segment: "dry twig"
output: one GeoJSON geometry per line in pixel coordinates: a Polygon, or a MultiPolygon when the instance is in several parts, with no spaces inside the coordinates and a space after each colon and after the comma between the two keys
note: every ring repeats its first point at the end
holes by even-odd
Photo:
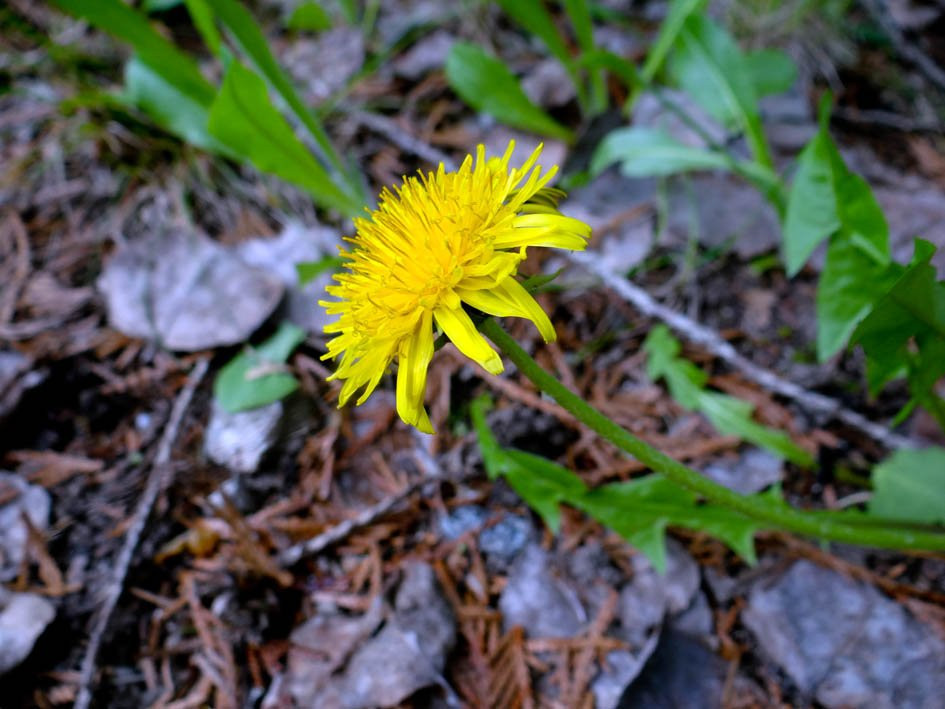
{"type": "Polygon", "coordinates": [[[88,709],[92,698],[93,675],[96,667],[96,658],[111,616],[124,588],[124,583],[135,550],[156,499],[169,483],[171,475],[170,461],[172,449],[185,413],[198,386],[206,374],[210,357],[204,357],[196,363],[176,399],[158,446],[157,452],[143,492],[136,507],[125,535],[124,543],[115,560],[112,577],[105,588],[98,612],[95,616],[87,648],[80,667],[79,686],[73,709],[88,709]]]}
{"type": "Polygon", "coordinates": [[[601,279],[605,285],[624,298],[645,315],[661,320],[689,341],[702,347],[766,389],[796,402],[811,412],[832,417],[870,437],[888,449],[915,447],[916,443],[910,438],[894,432],[856,412],[844,407],[836,400],[818,393],[810,391],[755,364],[742,355],[729,343],[720,337],[717,333],[686,316],[659,303],[644,290],[625,279],[606,270],[591,253],[574,252],[568,257],[601,279]]]}

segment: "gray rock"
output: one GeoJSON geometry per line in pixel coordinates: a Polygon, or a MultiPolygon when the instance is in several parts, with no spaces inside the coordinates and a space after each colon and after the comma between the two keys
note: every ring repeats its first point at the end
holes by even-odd
{"type": "Polygon", "coordinates": [[[0,676],[18,665],[29,656],[38,638],[55,616],[55,609],[51,602],[37,594],[29,593],[13,593],[0,586],[0,676]]]}
{"type": "Polygon", "coordinates": [[[504,563],[508,563],[518,555],[529,541],[534,537],[535,531],[530,519],[517,515],[507,514],[493,526],[483,529],[479,537],[479,548],[492,560],[504,563]]]}
{"type": "Polygon", "coordinates": [[[533,542],[524,550],[511,569],[506,586],[499,599],[499,607],[503,614],[503,624],[506,631],[520,625],[530,638],[559,637],[570,637],[580,632],[586,621],[586,616],[576,591],[562,574],[560,565],[554,564],[552,555],[533,542]]]}
{"type": "Polygon", "coordinates": [[[45,489],[37,485],[31,485],[18,475],[0,471],[0,496],[4,499],[13,498],[0,507],[0,582],[8,581],[16,577],[27,553],[28,537],[28,529],[22,518],[25,513],[33,527],[44,533],[48,527],[51,501],[49,494],[45,489]]]}
{"type": "Polygon", "coordinates": [[[454,509],[448,514],[440,515],[437,519],[437,525],[440,537],[449,540],[455,540],[464,534],[485,524],[489,517],[489,513],[487,509],[479,505],[465,505],[454,509]]]}
{"type": "Polygon", "coordinates": [[[734,461],[722,461],[711,464],[705,468],[705,474],[713,480],[737,492],[744,494],[751,494],[759,492],[781,480],[782,474],[782,461],[772,453],[764,449],[758,448],[749,448],[734,461]]]}
{"type": "Polygon", "coordinates": [[[699,574],[698,565],[678,543],[671,539],[667,539],[667,566],[665,575],[660,575],[641,553],[633,557],[634,577],[620,591],[618,614],[620,621],[619,635],[633,647],[641,647],[650,635],[658,631],[665,615],[682,612],[690,606],[699,586],[699,574]]]}
{"type": "Polygon", "coordinates": [[[453,540],[474,529],[482,528],[478,535],[479,549],[489,557],[489,561],[495,561],[502,564],[511,562],[522,550],[535,533],[532,524],[527,518],[518,515],[506,514],[496,523],[488,527],[484,527],[491,515],[488,509],[478,505],[466,505],[453,509],[449,514],[441,515],[437,521],[440,536],[449,540],[453,540]]]}
{"type": "Polygon", "coordinates": [[[262,459],[273,443],[284,411],[283,403],[279,401],[250,410],[233,413],[225,411],[215,399],[205,434],[204,452],[212,461],[235,472],[250,473],[257,470],[262,459]]]}
{"type": "Polygon", "coordinates": [[[938,709],[945,694],[945,643],[932,629],[915,619],[898,604],[880,594],[876,589],[805,561],[797,561],[780,578],[759,580],[752,589],[742,618],[765,654],[786,672],[799,689],[827,707],[860,707],[874,709],[938,709]]]}
{"type": "Polygon", "coordinates": [[[774,209],[758,190],[740,178],[724,173],[691,174],[684,179],[673,180],[670,197],[670,206],[666,243],[680,247],[694,236],[705,246],[716,248],[729,244],[741,258],[750,259],[779,247],[781,239],[780,222],[774,209]],[[697,225],[698,232],[693,232],[693,225],[697,225]]]}
{"type": "Polygon", "coordinates": [[[332,269],[327,270],[303,286],[299,285],[296,265],[305,262],[316,262],[327,256],[337,256],[341,239],[337,230],[325,226],[308,227],[298,223],[289,223],[276,238],[257,238],[242,243],[236,247],[236,252],[245,263],[264,270],[280,279],[287,292],[286,307],[288,319],[310,333],[321,334],[324,326],[335,319],[327,314],[317,301],[326,298],[325,288],[332,280],[332,269]]]}
{"type": "Polygon", "coordinates": [[[122,245],[108,263],[97,284],[105,299],[110,325],[129,336],[155,339],[170,350],[193,351],[243,342],[269,317],[281,299],[283,288],[278,279],[263,270],[248,265],[232,251],[196,233],[169,229],[152,231],[148,236],[122,245]]]}
{"type": "Polygon", "coordinates": [[[359,28],[341,26],[321,33],[314,39],[300,39],[294,42],[287,48],[282,57],[284,65],[298,84],[302,86],[305,97],[313,103],[320,103],[345,86],[348,81],[363,65],[365,54],[364,35],[359,28]]]}
{"type": "Polygon", "coordinates": [[[447,656],[455,641],[455,620],[437,585],[433,569],[423,562],[408,565],[394,603],[380,631],[372,635],[384,616],[380,604],[359,619],[332,614],[314,618],[293,632],[287,672],[283,684],[287,701],[294,700],[296,706],[324,709],[365,709],[399,704],[424,687],[444,683],[441,675],[447,656]]]}
{"type": "Polygon", "coordinates": [[[685,634],[672,630],[665,630],[656,649],[639,675],[627,689],[617,706],[623,708],[645,707],[649,709],[674,709],[679,706],[688,709],[716,709],[721,703],[727,668],[727,663],[696,640],[685,634]]]}
{"type": "Polygon", "coordinates": [[[659,639],[659,634],[653,634],[637,653],[621,650],[609,652],[606,657],[606,667],[598,675],[591,684],[591,690],[595,697],[595,703],[596,709],[615,709],[619,704],[621,698],[629,684],[640,674],[649,658],[656,649],[659,639]]]}
{"type": "Polygon", "coordinates": [[[561,106],[573,100],[576,95],[574,85],[561,63],[555,58],[547,58],[535,64],[522,79],[521,86],[525,93],[538,106],[561,106]]]}
{"type": "Polygon", "coordinates": [[[333,611],[320,612],[295,629],[291,634],[284,688],[301,707],[315,706],[320,694],[334,672],[343,666],[352,654],[376,629],[383,620],[383,605],[379,598],[369,611],[361,616],[352,616],[333,611]]]}
{"type": "Polygon", "coordinates": [[[697,591],[689,607],[670,619],[670,624],[673,629],[697,639],[712,647],[717,644],[717,639],[714,633],[714,619],[705,593],[697,591]]]}
{"type": "Polygon", "coordinates": [[[698,566],[679,544],[670,539],[667,543],[667,570],[665,575],[658,574],[642,553],[633,557],[633,578],[620,589],[617,610],[618,623],[612,634],[628,644],[630,649],[609,652],[606,664],[591,684],[598,709],[614,709],[627,686],[639,674],[657,646],[666,613],[678,613],[690,607],[698,589],[699,579],[698,566]]]}
{"type": "Polygon", "coordinates": [[[603,259],[607,269],[616,273],[625,273],[645,259],[656,242],[656,228],[655,211],[644,207],[656,198],[656,180],[648,178],[628,178],[621,175],[615,168],[604,172],[587,185],[572,191],[562,206],[563,213],[587,223],[600,237],[596,247],[598,258],[603,259]]]}
{"type": "Polygon", "coordinates": [[[407,567],[406,576],[397,594],[393,618],[387,622],[380,632],[354,653],[343,677],[339,678],[329,690],[328,697],[334,691],[342,700],[343,709],[362,709],[397,705],[422,688],[443,682],[441,675],[447,655],[455,641],[455,620],[448,605],[440,594],[432,568],[428,564],[416,563],[407,567]]]}
{"type": "Polygon", "coordinates": [[[430,35],[422,38],[408,50],[396,58],[393,62],[393,68],[396,74],[410,80],[415,81],[433,71],[442,69],[452,46],[456,40],[455,36],[444,30],[439,30],[430,35]]]}

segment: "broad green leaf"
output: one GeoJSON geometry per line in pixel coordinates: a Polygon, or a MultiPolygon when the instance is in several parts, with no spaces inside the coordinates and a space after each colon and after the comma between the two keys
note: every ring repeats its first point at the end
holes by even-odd
{"type": "Polygon", "coordinates": [[[793,442],[786,433],[763,426],[751,418],[754,408],[750,403],[722,393],[705,389],[708,375],[691,362],[678,356],[680,349],[678,341],[672,336],[665,325],[659,325],[651,329],[643,345],[647,358],[647,374],[652,380],[665,379],[672,396],[683,408],[700,412],[722,433],[737,436],[769,450],[776,454],[801,466],[808,467],[813,464],[813,457],[793,442]]]}
{"type": "Polygon", "coordinates": [[[756,160],[767,166],[771,166],[771,159],[762,127],[753,82],[740,49],[726,30],[704,15],[692,15],[684,23],[670,57],[669,70],[675,82],[711,115],[728,128],[743,132],[756,160]]]}
{"type": "Polygon", "coordinates": [[[330,16],[319,3],[313,2],[305,2],[295,8],[289,17],[286,23],[287,28],[295,30],[310,31],[316,32],[330,29],[332,25],[332,21],[330,16]]]}
{"type": "Polygon", "coordinates": [[[834,183],[832,144],[826,130],[822,127],[800,154],[797,169],[790,189],[783,232],[783,248],[788,275],[793,276],[799,271],[818,245],[838,230],[841,225],[834,183]]]}
{"type": "Polygon", "coordinates": [[[669,53],[676,44],[680,32],[689,17],[703,8],[708,0],[671,0],[666,17],[661,26],[657,38],[647,54],[647,58],[641,71],[641,77],[645,83],[651,82],[664,63],[669,53]]]}
{"type": "Polygon", "coordinates": [[[125,65],[123,99],[143,110],[160,126],[186,142],[209,151],[233,157],[233,152],[208,132],[208,107],[196,101],[165,80],[163,76],[136,57],[132,57],[125,65]]]}
{"type": "Polygon", "coordinates": [[[683,144],[661,129],[638,127],[629,127],[616,130],[607,135],[595,150],[591,163],[591,173],[598,174],[612,164],[619,163],[622,173],[628,177],[661,176],[692,170],[729,169],[728,158],[720,153],[683,144]]]}
{"type": "Polygon", "coordinates": [[[889,228],[884,214],[869,185],[863,178],[847,169],[838,151],[833,147],[835,192],[839,218],[845,233],[861,251],[883,267],[890,263],[889,242],[889,228]]]}
{"type": "Polygon", "coordinates": [[[358,210],[350,196],[338,187],[323,167],[316,161],[303,143],[299,140],[286,120],[271,104],[265,82],[255,73],[234,60],[229,65],[220,91],[210,110],[209,129],[212,135],[264,172],[269,172],[306,189],[317,203],[350,214],[358,210]]]}
{"type": "Polygon", "coordinates": [[[579,477],[556,463],[523,451],[501,448],[484,418],[489,403],[485,397],[474,401],[471,411],[473,423],[476,430],[484,466],[490,478],[504,477],[510,485],[540,516],[549,529],[557,533],[560,526],[560,506],[561,502],[572,503],[588,489],[579,477]]]}
{"type": "Polygon", "coordinates": [[[198,105],[209,106],[213,99],[214,88],[201,74],[195,61],[176,47],[155,30],[146,17],[119,0],[52,0],[53,4],[61,9],[85,20],[132,46],[139,60],[164,79],[166,83],[198,105]]]}
{"type": "Polygon", "coordinates": [[[886,266],[890,261],[888,238],[888,226],[885,217],[868,184],[864,179],[848,170],[828,131],[829,99],[822,101],[819,130],[801,153],[796,173],[790,190],[784,224],[784,254],[788,273],[792,276],[798,272],[819,244],[841,230],[840,238],[848,240],[879,266],[886,266]]]}
{"type": "Polygon", "coordinates": [[[945,524],[945,448],[934,447],[920,450],[899,449],[874,469],[872,475],[874,494],[867,509],[871,515],[888,519],[930,524],[945,524]]]}
{"type": "Polygon", "coordinates": [[[363,191],[363,184],[353,165],[347,168],[340,160],[323,126],[307,106],[293,86],[289,78],[273,56],[266,38],[248,10],[236,0],[205,0],[211,7],[265,79],[270,83],[314,139],[325,159],[346,183],[345,193],[348,205],[344,212],[350,216],[360,214],[362,205],[367,201],[363,191]]]}
{"type": "Polygon", "coordinates": [[[576,501],[575,505],[622,536],[646,555],[661,574],[666,567],[665,530],[670,526],[705,532],[720,539],[751,564],[755,563],[754,534],[760,529],[757,523],[731,510],[714,505],[700,503],[696,495],[657,474],[652,474],[635,480],[609,484],[593,489],[576,501]]]}
{"type": "Polygon", "coordinates": [[[797,69],[792,59],[785,52],[778,50],[765,49],[746,53],[743,58],[743,62],[756,96],[761,97],[781,93],[789,90],[797,78],[797,69]]]}
{"type": "Polygon", "coordinates": [[[518,450],[507,449],[503,451],[505,456],[500,469],[507,482],[540,516],[549,529],[556,533],[560,530],[560,503],[573,504],[587,489],[582,480],[569,470],[542,457],[518,450]]]}
{"type": "Polygon", "coordinates": [[[326,256],[316,261],[306,262],[300,262],[295,265],[298,278],[299,285],[304,286],[326,271],[337,270],[345,264],[345,259],[337,256],[326,256]]]}
{"type": "Polygon", "coordinates": [[[221,369],[214,382],[214,395],[223,409],[231,413],[256,408],[278,401],[294,391],[298,386],[297,380],[281,368],[292,352],[305,338],[305,331],[287,322],[282,324],[274,335],[256,348],[247,348],[221,369]]]}
{"type": "Polygon", "coordinates": [[[889,289],[902,272],[902,267],[894,264],[883,266],[868,256],[844,233],[832,238],[828,247],[825,265],[817,287],[817,347],[818,359],[822,362],[830,358],[844,347],[858,324],[870,311],[873,306],[889,289]]]}
{"type": "Polygon", "coordinates": [[[888,349],[896,342],[900,343],[923,331],[941,338],[945,338],[945,301],[942,283],[936,281],[936,272],[930,261],[936,250],[932,243],[916,238],[914,259],[869,315],[856,329],[853,339],[868,349],[888,349]]]}
{"type": "Polygon", "coordinates": [[[477,110],[490,114],[500,121],[514,127],[557,138],[570,142],[573,138],[571,131],[558,123],[540,108],[531,102],[514,76],[500,60],[489,55],[480,46],[458,41],[452,47],[446,62],[446,75],[451,87],[464,101],[477,110]]]}

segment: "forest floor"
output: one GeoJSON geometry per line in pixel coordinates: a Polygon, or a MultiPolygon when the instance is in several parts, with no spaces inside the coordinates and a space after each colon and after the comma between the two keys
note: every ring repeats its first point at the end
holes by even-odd
{"type": "MultiPolygon", "coordinates": [[[[296,188],[183,145],[103,95],[120,84],[122,46],[42,4],[13,0],[0,12],[0,469],[0,617],[13,630],[0,631],[0,707],[61,707],[91,690],[93,707],[465,706],[486,707],[938,706],[945,693],[945,557],[835,546],[773,532],[758,535],[758,563],[752,567],[709,536],[671,530],[665,575],[614,533],[567,507],[553,535],[505,483],[488,480],[468,417],[469,404],[484,392],[496,401],[487,419],[502,444],[560,461],[592,485],[639,475],[645,468],[598,439],[514,371],[489,376],[446,345],[431,364],[427,398],[436,436],[421,435],[399,422],[389,381],[362,406],[337,409],[338,383],[326,381],[324,316],[316,304],[325,276],[300,289],[292,265],[332,255],[347,225],[327,221],[296,188]],[[287,317],[308,331],[286,368],[301,384],[289,398],[245,414],[227,414],[214,402],[213,377],[242,345],[216,345],[215,333],[235,343],[264,340],[287,317]],[[182,282],[196,265],[214,272],[213,283],[182,282]],[[166,320],[142,319],[145,304],[159,301],[166,320]]],[[[666,180],[628,179],[611,170],[571,192],[561,209],[592,224],[591,264],[535,250],[523,269],[530,274],[563,269],[555,288],[539,296],[559,335],[545,346],[529,323],[508,322],[511,333],[570,388],[665,453],[747,493],[778,483],[797,507],[840,508],[862,502],[869,469],[899,441],[943,444],[931,418],[917,411],[893,431],[887,423],[908,398],[894,386],[873,401],[864,394],[862,358],[854,351],[818,365],[813,351],[817,262],[789,280],[778,262],[778,220],[758,194],[733,178],[712,174],[666,180]],[[683,354],[710,373],[710,386],[753,403],[756,421],[785,430],[819,461],[814,473],[718,431],[647,378],[642,341],[660,318],[601,279],[623,273],[654,300],[683,317],[683,354]],[[756,365],[879,424],[877,434],[768,390],[739,366],[690,341],[685,324],[699,323],[756,365]]],[[[380,2],[378,34],[418,31],[372,72],[361,72],[370,50],[356,28],[340,26],[317,35],[279,31],[279,2],[255,3],[271,24],[273,48],[313,102],[345,90],[329,125],[332,133],[375,190],[440,159],[458,161],[480,141],[499,153],[511,137],[525,156],[539,140],[473,115],[448,89],[441,70],[446,48],[462,32],[496,33],[537,96],[567,121],[573,96],[554,96],[562,81],[511,27],[482,10],[472,31],[449,3],[380,2]]],[[[851,40],[833,72],[838,105],[833,126],[850,166],[870,180],[890,222],[894,251],[907,260],[917,233],[945,250],[945,165],[941,118],[915,108],[916,96],[944,91],[905,58],[851,40]]],[[[804,71],[795,92],[766,106],[766,126],[779,159],[787,162],[816,128],[814,106],[825,77],[804,71]]],[[[590,125],[575,148],[545,140],[545,162],[579,169],[602,126],[590,125]]],[[[910,36],[942,36],[945,10],[931,5],[910,36]]],[[[161,17],[171,27],[184,27],[187,13],[179,6],[161,17]]],[[[638,8],[641,32],[652,32],[659,21],[638,8]]]]}

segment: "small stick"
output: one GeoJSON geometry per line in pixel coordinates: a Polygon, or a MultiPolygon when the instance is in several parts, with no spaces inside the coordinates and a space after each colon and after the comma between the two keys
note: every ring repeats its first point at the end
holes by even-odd
{"type": "MultiPolygon", "coordinates": [[[[353,517],[345,520],[316,536],[285,549],[279,556],[279,562],[284,566],[292,566],[304,556],[317,554],[347,537],[357,529],[370,525],[408,498],[418,490],[434,490],[433,485],[445,479],[439,467],[427,448],[425,436],[414,430],[417,445],[414,449],[415,459],[421,470],[422,476],[399,491],[364,509],[353,517]]],[[[469,474],[464,471],[463,477],[469,474]]]]}
{"type": "Polygon", "coordinates": [[[410,134],[398,125],[396,121],[385,116],[359,110],[351,110],[346,113],[358,123],[383,136],[402,149],[417,156],[433,165],[443,164],[448,171],[455,171],[457,166],[454,160],[445,153],[426,142],[410,134]]]}
{"type": "Polygon", "coordinates": [[[575,252],[567,255],[571,260],[585,268],[598,277],[610,288],[647,316],[656,318],[664,322],[690,342],[699,345],[741,372],[745,376],[770,391],[793,400],[810,411],[832,417],[868,436],[890,450],[918,446],[913,439],[894,432],[856,412],[843,407],[841,403],[827,396],[810,391],[755,364],[742,355],[729,343],[712,330],[677,312],[659,303],[644,290],[602,267],[594,254],[575,252]]]}
{"type": "Polygon", "coordinates": [[[284,550],[279,556],[279,562],[284,566],[290,566],[296,563],[304,556],[317,554],[332,545],[339,542],[351,534],[357,529],[370,525],[412,495],[415,491],[431,481],[425,477],[408,485],[400,491],[391,495],[364,509],[354,516],[303,542],[294,545],[284,550]]]}
{"type": "Polygon", "coordinates": [[[135,509],[122,546],[114,563],[112,578],[105,589],[104,596],[93,624],[88,645],[80,667],[79,686],[73,709],[88,709],[92,699],[93,674],[96,668],[96,659],[111,616],[123,591],[126,576],[139,540],[156,499],[171,481],[170,461],[173,444],[177,437],[182,420],[196,390],[206,373],[209,365],[209,357],[204,357],[195,364],[184,386],[177,396],[158,446],[157,452],[143,492],[135,509]]]}

